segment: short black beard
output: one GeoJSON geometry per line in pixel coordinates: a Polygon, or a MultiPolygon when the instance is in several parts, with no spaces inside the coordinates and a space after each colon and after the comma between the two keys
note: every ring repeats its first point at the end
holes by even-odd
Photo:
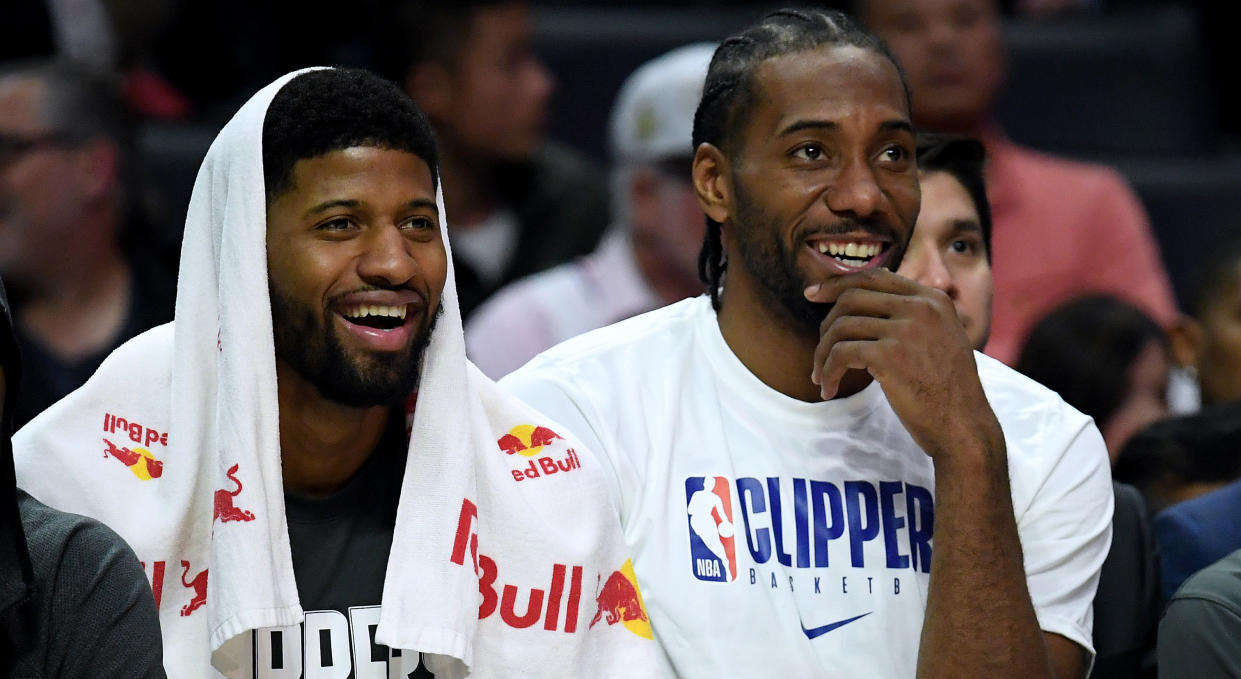
{"type": "Polygon", "coordinates": [[[300,306],[269,284],[276,356],[287,363],[304,379],[315,387],[323,397],[347,407],[363,408],[398,404],[417,389],[420,379],[422,359],[442,310],[439,306],[406,349],[391,354],[351,356],[345,349],[333,330],[332,312],[324,310],[318,318],[311,309],[300,306]]]}
{"type": "MultiPolygon", "coordinates": [[[[798,270],[796,250],[790,251],[784,239],[785,229],[780,220],[767,214],[734,175],[733,182],[738,214],[729,223],[732,238],[736,239],[741,258],[741,263],[752,278],[759,282],[764,297],[799,331],[818,334],[822,322],[833,307],[833,303],[818,303],[807,300],[803,291],[811,284],[798,270]]],[[[895,271],[905,250],[889,227],[882,225],[867,225],[847,220],[845,230],[861,227],[890,239],[890,247],[895,249],[885,267],[895,271]]]]}

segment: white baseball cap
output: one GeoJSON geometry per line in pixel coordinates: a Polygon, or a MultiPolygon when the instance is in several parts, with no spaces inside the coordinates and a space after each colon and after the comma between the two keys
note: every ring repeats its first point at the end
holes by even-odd
{"type": "Polygon", "coordinates": [[[628,77],[620,89],[613,108],[610,124],[610,137],[612,157],[615,162],[653,162],[692,155],[692,133],[694,117],[700,99],[709,64],[718,44],[703,42],[679,47],[643,64],[628,77]]]}

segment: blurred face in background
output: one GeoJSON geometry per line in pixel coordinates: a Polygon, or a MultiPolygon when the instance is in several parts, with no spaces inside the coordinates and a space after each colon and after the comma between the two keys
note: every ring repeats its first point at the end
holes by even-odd
{"type": "Polygon", "coordinates": [[[1241,400],[1241,260],[1234,264],[1233,280],[1228,284],[1221,286],[1214,296],[1204,305],[1197,322],[1199,328],[1196,340],[1197,368],[1204,406],[1241,400]]]}
{"type": "Polygon", "coordinates": [[[666,304],[703,293],[703,286],[697,274],[697,261],[705,227],[704,217],[690,180],[690,158],[658,165],[643,165],[633,169],[629,185],[629,216],[634,252],[640,270],[649,285],[666,304]]]}
{"type": "Polygon", "coordinates": [[[452,145],[477,158],[513,161],[528,158],[542,141],[548,101],[554,87],[553,78],[536,56],[531,45],[531,27],[526,4],[521,1],[498,6],[482,8],[474,12],[466,42],[460,48],[454,65],[426,64],[424,68],[434,71],[415,92],[415,98],[432,119],[438,132],[452,145]]]}
{"type": "Polygon", "coordinates": [[[1003,77],[1003,48],[998,10],[993,0],[866,0],[862,20],[888,44],[906,74],[912,92],[913,118],[920,127],[937,131],[970,132],[986,121],[990,105],[1003,77]]]}
{"type": "Polygon", "coordinates": [[[1122,400],[1110,417],[1099,425],[1113,466],[1124,446],[1134,434],[1147,425],[1169,416],[1167,389],[1171,364],[1167,348],[1160,342],[1152,341],[1142,349],[1129,367],[1126,378],[1127,390],[1122,400]]]}
{"type": "Polygon", "coordinates": [[[56,267],[56,254],[82,225],[81,217],[97,182],[86,174],[90,169],[78,147],[70,143],[44,121],[43,108],[45,87],[38,79],[20,76],[0,78],[0,272],[16,287],[31,284],[42,272],[56,267]]]}
{"type": "Polygon", "coordinates": [[[922,198],[921,207],[907,252],[898,271],[901,275],[945,292],[953,302],[958,317],[973,347],[979,351],[985,346],[991,321],[993,281],[978,212],[969,194],[959,181],[947,172],[920,173],[922,198]]]}

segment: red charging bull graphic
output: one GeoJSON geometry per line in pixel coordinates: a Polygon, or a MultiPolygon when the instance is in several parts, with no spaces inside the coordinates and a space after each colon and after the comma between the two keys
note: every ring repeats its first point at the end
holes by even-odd
{"type": "Polygon", "coordinates": [[[224,522],[242,521],[244,522],[253,521],[255,517],[252,512],[238,508],[235,504],[235,499],[241,492],[243,488],[242,481],[236,476],[240,464],[235,464],[229,468],[226,475],[236,486],[235,490],[220,489],[215,491],[214,498],[214,513],[213,520],[224,522]]]}
{"type": "Polygon", "coordinates": [[[569,472],[581,468],[581,462],[575,450],[566,446],[563,438],[547,427],[524,424],[515,426],[506,434],[500,437],[497,442],[499,449],[509,456],[518,456],[508,458],[523,466],[511,470],[515,482],[519,482],[569,472]],[[524,458],[534,458],[525,464],[524,458]]]}
{"type": "Polygon", "coordinates": [[[650,625],[631,560],[627,560],[618,571],[613,572],[602,584],[596,596],[596,611],[589,626],[591,628],[601,621],[610,626],[619,622],[630,632],[647,639],[653,639],[650,625]]]}
{"type": "Polygon", "coordinates": [[[728,582],[736,580],[737,571],[735,551],[735,530],[729,480],[723,477],[688,477],[685,483],[692,572],[697,579],[707,581],[728,582]]]}
{"type": "Polygon", "coordinates": [[[561,438],[558,434],[546,427],[530,425],[517,425],[511,429],[509,433],[502,436],[497,442],[500,449],[508,455],[519,454],[526,457],[532,457],[538,455],[544,447],[561,438]]]}
{"type": "Polygon", "coordinates": [[[187,617],[205,605],[207,593],[208,569],[200,571],[191,581],[186,581],[190,568],[190,561],[182,560],[183,573],[181,579],[184,587],[193,590],[193,596],[189,602],[181,608],[180,613],[181,617],[187,617]]]}
{"type": "Polygon", "coordinates": [[[107,446],[104,451],[104,458],[112,457],[128,467],[136,478],[145,481],[161,477],[163,472],[163,462],[154,458],[150,451],[145,448],[139,447],[130,448],[117,445],[105,438],[104,442],[107,446]]]}

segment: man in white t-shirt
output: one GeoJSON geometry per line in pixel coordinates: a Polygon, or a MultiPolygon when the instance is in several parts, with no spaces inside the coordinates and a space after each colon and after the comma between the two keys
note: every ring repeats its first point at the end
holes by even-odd
{"type": "Polygon", "coordinates": [[[502,383],[587,441],[608,463],[652,627],[670,670],[682,676],[972,676],[1081,677],[1091,662],[1091,602],[1110,540],[1112,496],[1106,451],[1094,424],[1049,391],[972,349],[947,295],[891,273],[900,262],[919,209],[919,191],[907,92],[899,70],[879,42],[838,12],[783,10],[723,43],[713,59],[695,122],[693,181],[708,222],[701,266],[710,293],[565,342],[508,377],[502,383]],[[720,500],[714,537],[703,539],[691,502],[709,488],[720,500]]]}

